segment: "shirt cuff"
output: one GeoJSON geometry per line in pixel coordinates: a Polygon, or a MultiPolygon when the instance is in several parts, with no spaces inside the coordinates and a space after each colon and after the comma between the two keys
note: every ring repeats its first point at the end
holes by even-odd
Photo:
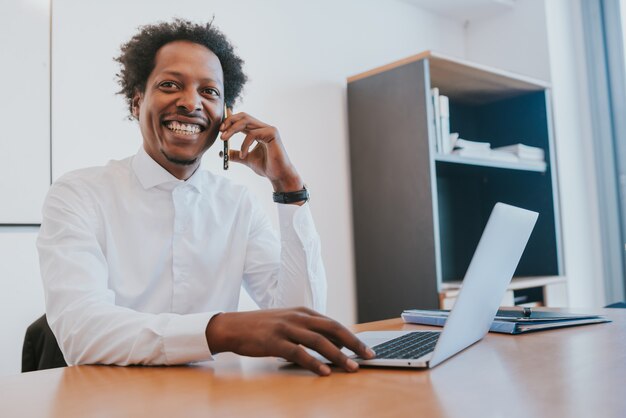
{"type": "Polygon", "coordinates": [[[310,208],[309,203],[305,201],[304,205],[278,204],[278,209],[280,229],[281,239],[283,242],[296,241],[300,241],[305,248],[313,241],[317,239],[317,234],[310,208]]]}
{"type": "Polygon", "coordinates": [[[214,360],[206,339],[206,328],[211,318],[221,312],[209,312],[203,313],[180,315],[172,315],[166,327],[163,338],[164,351],[167,364],[180,364],[210,360],[214,360]]]}

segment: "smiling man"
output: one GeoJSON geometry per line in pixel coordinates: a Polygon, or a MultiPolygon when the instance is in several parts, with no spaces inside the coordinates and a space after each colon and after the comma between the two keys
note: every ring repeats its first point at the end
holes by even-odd
{"type": "Polygon", "coordinates": [[[325,376],[331,369],[308,354],[302,346],[312,348],[349,372],[359,368],[337,348],[344,345],[367,359],[374,354],[343,326],[319,313],[325,311],[326,279],[320,255],[320,245],[307,202],[308,193],[294,165],[290,162],[277,129],[243,113],[225,116],[225,107],[232,107],[246,81],[241,61],[224,35],[210,24],[199,25],[177,19],[173,22],[146,26],[121,48],[119,80],[131,114],[138,122],[144,142],[135,156],[98,167],[69,172],[53,184],[44,205],[42,225],[37,243],[45,292],[47,318],[68,364],[176,364],[208,360],[218,352],[231,351],[248,356],[281,356],[325,376]],[[272,183],[279,216],[280,240],[257,203],[246,189],[199,168],[201,157],[219,137],[225,141],[238,132],[245,135],[241,150],[231,150],[229,160],[243,164],[272,183]],[[242,285],[263,310],[251,312],[236,312],[242,285]]]}

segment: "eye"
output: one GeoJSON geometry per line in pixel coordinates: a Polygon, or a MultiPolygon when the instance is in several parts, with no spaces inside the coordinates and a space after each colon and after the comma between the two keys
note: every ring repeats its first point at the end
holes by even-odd
{"type": "Polygon", "coordinates": [[[178,90],[178,86],[175,82],[169,81],[164,81],[159,84],[159,88],[164,91],[173,91],[178,90]]]}
{"type": "Polygon", "coordinates": [[[218,97],[220,96],[220,92],[216,89],[215,88],[207,87],[208,88],[204,88],[201,90],[202,94],[218,97]]]}

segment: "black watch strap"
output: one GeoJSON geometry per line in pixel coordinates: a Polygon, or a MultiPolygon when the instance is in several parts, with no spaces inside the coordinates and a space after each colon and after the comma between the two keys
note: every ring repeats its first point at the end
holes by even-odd
{"type": "Polygon", "coordinates": [[[309,193],[305,186],[302,190],[295,191],[291,192],[273,192],[273,201],[277,203],[287,204],[310,200],[309,199],[309,193]]]}

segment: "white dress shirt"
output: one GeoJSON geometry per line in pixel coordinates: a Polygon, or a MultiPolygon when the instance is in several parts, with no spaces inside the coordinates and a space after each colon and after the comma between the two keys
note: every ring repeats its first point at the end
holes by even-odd
{"type": "Polygon", "coordinates": [[[242,284],[261,308],[307,306],[324,313],[326,300],[326,280],[320,252],[320,243],[308,205],[279,205],[280,240],[264,212],[246,189],[224,178],[199,169],[186,181],[178,180],[159,165],[141,148],[135,156],[100,167],[79,170],[63,175],[50,189],[43,208],[43,220],[37,242],[46,301],[47,318],[68,364],[177,364],[211,359],[210,342],[206,342],[205,329],[211,317],[220,311],[236,311],[242,284]]]}

